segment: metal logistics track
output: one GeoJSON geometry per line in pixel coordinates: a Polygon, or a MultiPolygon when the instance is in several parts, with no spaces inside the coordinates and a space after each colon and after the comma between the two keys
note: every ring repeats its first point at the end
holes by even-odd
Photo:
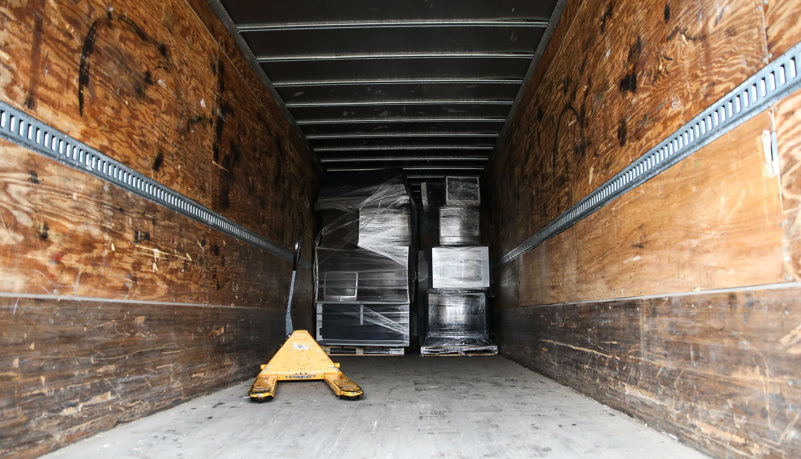
{"type": "Polygon", "coordinates": [[[510,251],[494,264],[497,268],[515,259],[569,228],[579,221],[595,212],[613,200],[657,175],[754,116],[801,86],[801,42],[766,66],[629,165],[565,212],[510,251]]]}
{"type": "MultiPolygon", "coordinates": [[[[0,137],[77,169],[86,172],[164,207],[259,248],[288,261],[293,261],[293,252],[277,245],[271,241],[125,165],[44,123],[0,101],[0,137]]],[[[307,259],[301,259],[300,265],[310,269],[313,264],[307,259]]]]}

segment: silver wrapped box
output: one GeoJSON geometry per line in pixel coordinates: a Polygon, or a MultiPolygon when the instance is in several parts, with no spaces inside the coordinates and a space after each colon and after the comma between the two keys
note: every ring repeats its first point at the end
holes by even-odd
{"type": "Polygon", "coordinates": [[[444,290],[427,290],[428,317],[427,338],[466,339],[488,339],[486,294],[482,291],[444,290]]]}
{"type": "Polygon", "coordinates": [[[317,303],[317,321],[316,338],[319,343],[325,345],[382,346],[409,346],[409,304],[381,304],[361,303],[357,304],[349,303],[344,304],[334,303],[317,303]]]}
{"type": "Polygon", "coordinates": [[[474,206],[443,206],[439,208],[439,240],[440,244],[445,246],[458,245],[476,245],[480,244],[480,219],[479,208],[474,206]]]}
{"type": "Polygon", "coordinates": [[[315,297],[317,302],[353,302],[358,301],[381,302],[408,302],[410,293],[408,270],[409,247],[383,247],[381,253],[363,249],[330,249],[318,247],[314,250],[316,254],[315,272],[316,288],[315,297]]]}
{"type": "Polygon", "coordinates": [[[449,177],[445,177],[445,200],[447,205],[476,206],[480,205],[480,198],[479,177],[449,177]]]}
{"type": "Polygon", "coordinates": [[[387,246],[409,246],[411,242],[411,225],[408,205],[403,207],[380,208],[374,207],[364,207],[358,210],[358,247],[369,248],[387,246]]]}
{"type": "Polygon", "coordinates": [[[488,247],[484,246],[475,247],[438,247],[432,248],[432,265],[431,269],[432,287],[436,289],[480,289],[489,288],[490,282],[488,247]]]}

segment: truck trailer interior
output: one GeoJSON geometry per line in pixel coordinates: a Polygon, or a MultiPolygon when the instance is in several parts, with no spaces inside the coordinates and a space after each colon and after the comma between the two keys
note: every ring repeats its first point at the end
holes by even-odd
{"type": "Polygon", "coordinates": [[[297,0],[0,0],[0,457],[238,457],[254,456],[435,457],[801,457],[801,59],[801,0],[297,0]],[[287,314],[296,330],[309,330],[311,345],[358,354],[330,357],[364,393],[352,401],[336,397],[324,382],[281,382],[271,402],[249,401],[248,387],[287,338],[287,314]],[[448,347],[464,327],[479,327],[481,342],[448,347]],[[446,280],[468,271],[477,278],[461,283],[446,280]]]}

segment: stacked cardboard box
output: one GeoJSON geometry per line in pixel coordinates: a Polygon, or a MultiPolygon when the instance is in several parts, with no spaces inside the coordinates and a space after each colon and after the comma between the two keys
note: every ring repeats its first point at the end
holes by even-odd
{"type": "Polygon", "coordinates": [[[497,347],[490,342],[487,321],[487,290],[489,286],[489,266],[488,247],[480,246],[479,195],[478,177],[445,177],[445,205],[438,208],[439,247],[431,248],[431,259],[425,301],[427,309],[426,333],[421,346],[421,355],[448,354],[479,352],[497,353],[497,347]]]}
{"type": "Polygon", "coordinates": [[[369,346],[404,347],[409,345],[411,300],[414,296],[413,292],[416,257],[413,204],[407,183],[400,176],[374,184],[366,185],[351,178],[344,184],[328,184],[322,191],[315,207],[324,223],[315,245],[315,297],[317,313],[316,339],[320,344],[342,346],[369,346]]]}

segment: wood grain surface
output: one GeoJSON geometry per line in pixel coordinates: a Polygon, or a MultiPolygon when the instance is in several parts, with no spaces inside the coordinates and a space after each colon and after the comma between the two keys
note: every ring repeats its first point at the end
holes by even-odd
{"type": "Polygon", "coordinates": [[[797,457],[801,452],[801,426],[798,422],[801,405],[799,330],[801,322],[801,289],[795,288],[700,294],[517,308],[498,312],[502,332],[498,337],[502,354],[617,409],[621,410],[715,457],[797,457]]]}
{"type": "MultiPolygon", "coordinates": [[[[623,196],[556,237],[493,273],[495,335],[504,355],[648,423],[715,457],[797,457],[801,451],[798,331],[801,314],[799,286],[767,287],[797,280],[801,270],[798,115],[801,93],[797,93],[722,137],[679,164],[623,196]],[[778,167],[772,160],[768,139],[774,129],[778,143],[778,167]]],[[[538,86],[530,88],[485,177],[490,243],[496,260],[778,55],[797,43],[800,2],[708,1],[689,2],[574,1],[574,19],[546,55],[552,56],[538,86]]]]}
{"type": "MultiPolygon", "coordinates": [[[[5,141],[0,141],[0,347],[1,375],[0,455],[35,456],[121,422],[126,422],[255,375],[284,337],[284,312],[289,291],[290,263],[106,183],[5,141]]],[[[321,170],[203,1],[194,3],[197,12],[182,0],[146,3],[130,1],[48,2],[36,1],[0,3],[0,100],[20,109],[290,250],[298,236],[303,238],[307,259],[317,226],[311,206],[319,187],[321,170]]],[[[299,270],[293,312],[297,328],[312,326],[312,273],[306,269],[299,270]]]]}
{"type": "MultiPolygon", "coordinates": [[[[519,265],[519,304],[531,305],[660,294],[784,282],[782,242],[782,212],[779,177],[769,173],[762,142],[762,134],[771,128],[770,115],[764,113],[712,143],[686,160],[619,198],[566,231],[514,261],[519,265]]],[[[498,295],[507,296],[506,289],[500,288],[498,295]]]]}
{"type": "Polygon", "coordinates": [[[784,229],[783,250],[786,280],[801,281],[801,114],[798,109],[801,105],[801,90],[779,103],[775,108],[775,127],[777,138],[778,156],[780,161],[781,193],[783,216],[782,224],[784,229]]]}
{"type": "Polygon", "coordinates": [[[584,1],[563,40],[550,43],[559,47],[535,91],[529,90],[490,164],[486,177],[487,187],[491,190],[491,220],[498,229],[497,253],[506,253],[594,189],[760,68],[766,55],[762,16],[753,0],[648,3],[628,0],[618,2],[584,1]]]}
{"type": "Polygon", "coordinates": [[[766,45],[768,51],[767,60],[772,60],[778,57],[800,42],[801,42],[801,15],[798,14],[801,9],[801,3],[797,0],[788,0],[786,1],[764,2],[758,2],[758,9],[764,12],[764,21],[766,45]]]}
{"type": "Polygon", "coordinates": [[[108,155],[288,248],[301,232],[310,244],[314,231],[309,204],[316,195],[321,171],[237,50],[221,34],[223,29],[209,27],[214,18],[204,16],[205,23],[181,0],[156,3],[116,2],[112,5],[97,1],[79,3],[49,2],[12,3],[0,10],[4,25],[0,32],[4,54],[0,60],[0,99],[44,121],[108,155]],[[265,219],[280,210],[288,219],[265,219]]]}
{"type": "Polygon", "coordinates": [[[283,341],[283,312],[252,308],[215,307],[179,304],[64,300],[57,302],[23,297],[5,296],[0,299],[0,364],[3,370],[0,376],[0,456],[33,457],[120,423],[124,423],[255,376],[283,341]]]}

